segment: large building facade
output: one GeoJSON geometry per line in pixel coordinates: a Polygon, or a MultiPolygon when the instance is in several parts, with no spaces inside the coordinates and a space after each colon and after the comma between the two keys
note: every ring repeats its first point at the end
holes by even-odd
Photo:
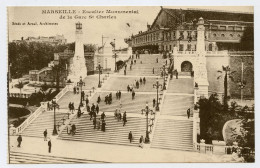
{"type": "Polygon", "coordinates": [[[137,34],[132,36],[131,40],[131,44],[134,51],[139,50],[147,50],[154,53],[162,52],[164,51],[169,52],[173,52],[173,47],[177,47],[179,51],[196,51],[197,35],[197,24],[200,17],[204,18],[205,24],[205,47],[206,51],[230,50],[237,51],[241,49],[239,44],[245,30],[249,27],[253,27],[254,16],[250,13],[238,13],[214,11],[202,10],[196,10],[190,9],[186,10],[178,9],[173,9],[161,8],[159,13],[151,25],[147,25],[147,31],[141,31],[137,34]]]}

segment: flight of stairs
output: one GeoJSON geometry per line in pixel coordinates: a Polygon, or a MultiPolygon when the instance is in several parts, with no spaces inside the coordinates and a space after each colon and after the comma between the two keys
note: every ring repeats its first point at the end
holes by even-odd
{"type": "Polygon", "coordinates": [[[73,158],[65,157],[61,157],[49,155],[46,155],[34,154],[19,152],[11,151],[10,154],[10,164],[63,164],[88,163],[105,163],[107,162],[93,160],[83,159],[73,158]]]}
{"type": "Polygon", "coordinates": [[[193,106],[194,98],[193,96],[173,95],[166,95],[164,99],[163,107],[161,111],[161,115],[181,116],[187,116],[187,109],[190,108],[191,110],[191,117],[192,115],[192,110],[193,106]]]}
{"type": "Polygon", "coordinates": [[[172,79],[171,79],[168,85],[167,89],[167,93],[178,93],[193,94],[194,92],[194,85],[193,78],[181,78],[175,79],[175,77],[172,79]]]}
{"type": "MultiPolygon", "coordinates": [[[[156,94],[140,94],[136,93],[135,98],[133,101],[131,93],[122,93],[121,98],[122,107],[121,112],[127,111],[125,112],[130,113],[141,113],[141,109],[145,108],[146,103],[147,101],[150,107],[152,106],[152,101],[155,97],[156,99],[156,94]]],[[[115,93],[112,93],[113,100],[111,105],[107,104],[104,102],[105,96],[109,94],[111,92],[100,92],[102,93],[97,93],[90,102],[91,103],[90,105],[91,107],[92,103],[96,104],[96,101],[99,94],[100,96],[102,101],[100,102],[99,107],[100,111],[103,112],[103,111],[108,112],[115,112],[115,110],[120,108],[120,103],[119,98],[117,101],[115,93]]]]}
{"type": "MultiPolygon", "coordinates": [[[[65,140],[82,141],[98,143],[103,143],[121,145],[128,145],[135,146],[139,143],[139,139],[141,135],[145,136],[146,125],[146,121],[145,118],[127,117],[127,122],[125,126],[123,128],[123,124],[122,121],[118,121],[112,116],[106,116],[106,131],[104,132],[100,130],[94,129],[93,122],[93,121],[89,119],[89,115],[85,114],[78,118],[73,118],[71,122],[69,123],[77,125],[76,126],[76,134],[72,136],[67,134],[67,129],[64,129],[60,135],[59,134],[59,139],[65,140]],[[128,139],[128,135],[131,130],[133,136],[133,140],[131,144],[128,139]]],[[[97,118],[97,119],[100,118],[100,114],[97,118]]]]}
{"type": "Polygon", "coordinates": [[[192,128],[193,124],[192,120],[183,120],[163,119],[158,119],[156,125],[155,132],[155,136],[153,137],[153,141],[151,145],[152,148],[156,148],[167,149],[176,150],[193,151],[193,144],[192,133],[193,135],[192,128]]]}
{"type": "MultiPolygon", "coordinates": [[[[54,123],[54,112],[52,111],[47,111],[49,112],[44,112],[37,117],[22,133],[22,136],[37,137],[43,137],[43,132],[47,129],[48,134],[47,136],[51,135],[53,131],[54,123]]],[[[67,114],[58,112],[56,112],[56,126],[60,120],[64,117],[66,118],[67,116],[67,114]]]]}

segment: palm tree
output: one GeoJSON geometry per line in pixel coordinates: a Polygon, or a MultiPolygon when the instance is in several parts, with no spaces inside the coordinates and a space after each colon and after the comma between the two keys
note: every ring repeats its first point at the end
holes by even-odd
{"type": "Polygon", "coordinates": [[[224,71],[224,100],[223,98],[224,109],[226,110],[228,106],[227,97],[228,82],[228,78],[232,80],[230,81],[234,81],[234,78],[232,77],[233,73],[237,72],[235,71],[231,71],[230,66],[229,68],[229,64],[228,66],[222,66],[222,71],[219,70],[218,72],[222,74],[216,78],[218,79],[222,78],[223,75],[222,75],[224,71]]]}
{"type": "Polygon", "coordinates": [[[20,98],[21,96],[21,92],[23,91],[21,91],[24,86],[24,83],[23,85],[22,81],[19,80],[18,83],[17,88],[21,89],[20,90],[20,98]]]}

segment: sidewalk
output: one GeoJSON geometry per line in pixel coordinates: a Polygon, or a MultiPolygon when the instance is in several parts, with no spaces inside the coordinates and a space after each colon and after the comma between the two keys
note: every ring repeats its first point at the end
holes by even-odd
{"type": "Polygon", "coordinates": [[[117,163],[143,163],[148,162],[152,163],[159,162],[185,162],[223,162],[223,158],[226,162],[228,156],[224,156],[208,154],[203,154],[195,152],[190,152],[169,150],[149,148],[145,146],[144,148],[135,147],[118,145],[92,143],[75,141],[68,141],[56,139],[58,137],[52,137],[52,153],[48,153],[48,148],[47,141],[44,141],[43,138],[23,137],[21,148],[17,148],[16,136],[10,136],[10,150],[13,151],[35,154],[47,155],[52,156],[67,157],[99,161],[103,161],[117,163]]]}

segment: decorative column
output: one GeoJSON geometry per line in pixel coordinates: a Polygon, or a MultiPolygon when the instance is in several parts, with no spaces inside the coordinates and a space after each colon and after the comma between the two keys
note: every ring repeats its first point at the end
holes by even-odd
{"type": "Polygon", "coordinates": [[[194,77],[195,81],[198,85],[198,96],[202,96],[208,98],[208,87],[209,85],[207,75],[206,63],[206,59],[205,54],[206,56],[205,45],[205,34],[204,19],[201,17],[198,22],[197,33],[197,51],[196,65],[194,69],[194,77]]]}

